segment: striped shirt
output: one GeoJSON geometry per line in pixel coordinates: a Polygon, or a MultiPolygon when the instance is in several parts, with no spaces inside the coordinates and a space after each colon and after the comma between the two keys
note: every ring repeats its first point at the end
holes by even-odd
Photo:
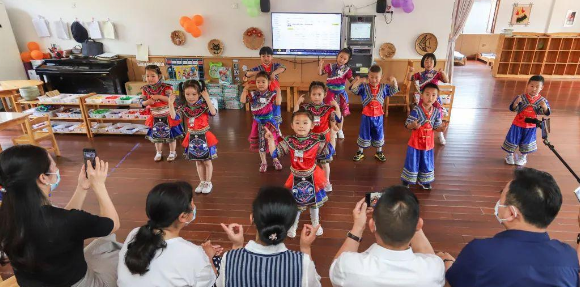
{"type": "Polygon", "coordinates": [[[288,250],[283,243],[277,245],[265,246],[259,244],[253,241],[249,241],[247,245],[241,249],[232,250],[224,254],[221,265],[220,274],[216,283],[217,287],[236,287],[240,286],[249,287],[320,287],[320,277],[317,273],[313,262],[311,258],[308,254],[288,250]]]}

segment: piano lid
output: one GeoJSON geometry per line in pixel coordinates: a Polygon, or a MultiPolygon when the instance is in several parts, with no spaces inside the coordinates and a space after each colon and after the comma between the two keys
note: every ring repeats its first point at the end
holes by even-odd
{"type": "Polygon", "coordinates": [[[119,66],[126,65],[126,59],[105,60],[93,59],[46,59],[43,64],[39,66],[35,69],[37,73],[49,72],[84,73],[107,73],[119,66]]]}

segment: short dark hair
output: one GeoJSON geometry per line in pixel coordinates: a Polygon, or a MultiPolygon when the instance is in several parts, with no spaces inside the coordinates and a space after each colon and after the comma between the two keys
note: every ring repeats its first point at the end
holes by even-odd
{"type": "Polygon", "coordinates": [[[384,243],[393,246],[400,246],[408,244],[412,237],[414,236],[419,218],[419,202],[415,194],[406,187],[399,185],[386,188],[382,192],[383,194],[374,208],[373,217],[376,227],[376,231],[384,243]]]}
{"type": "Polygon", "coordinates": [[[378,65],[375,64],[370,67],[369,72],[374,73],[378,73],[382,72],[382,68],[378,65]]]}
{"type": "Polygon", "coordinates": [[[291,120],[292,122],[294,118],[299,115],[305,115],[312,121],[314,121],[314,117],[312,113],[308,110],[302,107],[300,107],[298,111],[297,111],[292,114],[291,120]]]}
{"type": "Polygon", "coordinates": [[[253,202],[252,207],[253,220],[257,230],[260,241],[267,245],[276,245],[282,242],[286,238],[288,230],[292,227],[297,215],[298,207],[292,195],[291,191],[283,187],[271,186],[261,187],[253,202]]]}
{"type": "Polygon", "coordinates": [[[262,55],[273,55],[274,53],[273,54],[273,50],[272,48],[268,46],[266,46],[262,47],[259,51],[259,55],[261,56],[262,55]]]}
{"type": "Polygon", "coordinates": [[[349,56],[349,60],[351,59],[352,55],[352,51],[350,47],[346,47],[342,49],[341,49],[337,55],[337,58],[339,54],[344,53],[348,55],[349,56]]]}
{"type": "Polygon", "coordinates": [[[200,97],[201,97],[201,92],[206,89],[205,88],[205,84],[201,79],[200,81],[194,80],[188,80],[179,84],[179,96],[180,104],[183,104],[187,102],[185,96],[185,90],[188,88],[194,88],[197,92],[200,97]]]}
{"type": "Polygon", "coordinates": [[[557,216],[562,204],[562,197],[561,192],[554,178],[549,173],[530,168],[521,168],[515,170],[513,179],[509,185],[508,191],[506,197],[505,205],[512,205],[518,208],[522,214],[524,220],[528,223],[539,228],[546,228],[553,220],[557,216]]]}
{"type": "Polygon", "coordinates": [[[154,71],[160,78],[162,75],[162,73],[160,68],[158,67],[160,66],[154,65],[147,65],[145,68],[146,72],[147,70],[154,71]]]}
{"type": "Polygon", "coordinates": [[[528,84],[533,81],[537,81],[542,83],[543,86],[544,82],[545,81],[543,76],[539,75],[535,75],[529,78],[531,79],[528,80],[528,84]]]}
{"type": "Polygon", "coordinates": [[[311,93],[314,88],[319,88],[323,89],[325,95],[327,91],[326,85],[322,82],[318,81],[312,81],[309,87],[309,93],[311,93]]]}
{"type": "Polygon", "coordinates": [[[266,78],[269,83],[270,78],[269,73],[268,73],[264,71],[259,71],[256,75],[255,77],[256,79],[260,77],[265,78],[266,78]]]}
{"type": "Polygon", "coordinates": [[[438,65],[437,64],[437,61],[436,56],[432,53],[427,53],[422,57],[421,62],[421,68],[424,68],[424,61],[425,63],[426,59],[431,58],[434,62],[434,66],[438,65]]]}
{"type": "Polygon", "coordinates": [[[439,94],[440,90],[440,89],[437,84],[430,82],[426,84],[422,87],[421,92],[425,91],[426,89],[431,88],[436,89],[438,92],[439,94]]]}

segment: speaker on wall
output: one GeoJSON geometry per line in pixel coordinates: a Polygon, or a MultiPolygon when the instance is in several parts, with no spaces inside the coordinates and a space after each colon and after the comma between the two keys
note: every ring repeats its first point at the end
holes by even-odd
{"type": "Polygon", "coordinates": [[[270,12],[270,0],[260,0],[260,6],[261,12],[270,12]]]}
{"type": "Polygon", "coordinates": [[[387,0],[378,0],[377,2],[376,9],[376,13],[381,13],[379,14],[385,13],[385,12],[387,8],[387,0]]]}

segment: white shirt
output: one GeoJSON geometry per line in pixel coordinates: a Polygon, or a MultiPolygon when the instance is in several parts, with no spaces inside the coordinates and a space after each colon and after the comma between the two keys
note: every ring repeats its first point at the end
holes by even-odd
{"type": "Polygon", "coordinates": [[[202,248],[180,237],[170,239],[166,240],[167,246],[163,251],[158,250],[154,258],[149,265],[149,271],[143,275],[133,274],[129,271],[125,263],[125,256],[127,252],[128,245],[136,234],[139,228],[135,228],[129,234],[119,254],[118,275],[118,287],[138,286],[143,287],[210,287],[214,284],[216,277],[208,257],[202,248]]]}
{"type": "MultiPolygon", "coordinates": [[[[303,254],[303,260],[302,265],[303,269],[302,276],[302,287],[320,287],[321,285],[320,281],[321,277],[317,273],[314,263],[309,254],[303,254]]],[[[259,244],[252,240],[251,239],[244,248],[248,251],[258,254],[272,254],[284,252],[288,250],[284,244],[285,243],[279,243],[278,245],[274,245],[266,246],[259,244]]],[[[220,267],[220,274],[218,278],[216,283],[217,287],[225,287],[225,279],[227,255],[227,252],[223,255],[220,267]]]]}
{"type": "Polygon", "coordinates": [[[334,287],[341,287],[362,286],[369,287],[378,286],[385,287],[392,286],[403,287],[408,286],[425,287],[444,286],[445,282],[445,269],[443,261],[437,256],[433,254],[429,254],[413,253],[412,248],[402,251],[395,251],[384,248],[375,243],[362,253],[348,252],[344,252],[331,264],[329,276],[334,287]]]}

